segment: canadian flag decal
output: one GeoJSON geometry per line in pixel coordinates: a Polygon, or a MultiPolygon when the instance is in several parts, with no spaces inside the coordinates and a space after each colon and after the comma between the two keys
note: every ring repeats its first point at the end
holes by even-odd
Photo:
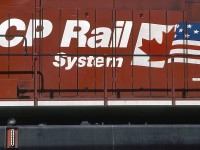
{"type": "MultiPolygon", "coordinates": [[[[174,37],[174,32],[172,28],[168,33],[162,32],[162,42],[160,43],[157,42],[155,38],[152,40],[150,40],[142,39],[142,46],[140,47],[139,48],[144,52],[147,54],[152,55],[166,54],[170,54],[170,50],[172,49],[172,44],[174,37]]],[[[167,57],[163,56],[158,56],[160,57],[154,56],[150,56],[149,61],[160,61],[167,60],[167,57]]]]}
{"type": "Polygon", "coordinates": [[[147,55],[168,54],[171,49],[172,42],[174,37],[174,31],[173,29],[174,25],[164,25],[156,24],[142,23],[139,33],[134,52],[134,55],[145,55],[143,56],[134,56],[133,58],[132,65],[141,66],[152,67],[159,68],[163,68],[165,64],[166,60],[166,58],[165,57],[161,57],[153,56],[151,57],[147,55]]]}

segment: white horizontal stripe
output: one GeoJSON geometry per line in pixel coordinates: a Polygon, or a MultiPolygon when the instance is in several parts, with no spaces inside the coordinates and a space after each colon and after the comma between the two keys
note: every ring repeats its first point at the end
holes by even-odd
{"type": "MultiPolygon", "coordinates": [[[[186,60],[184,61],[185,58],[174,58],[174,62],[177,62],[182,63],[186,62],[186,60]]],[[[172,59],[170,57],[168,60],[168,63],[172,63],[172,59]]]]}
{"type": "Polygon", "coordinates": [[[184,40],[176,40],[172,42],[172,45],[183,45],[187,42],[184,40]]]}
{"type": "Polygon", "coordinates": [[[192,78],[192,81],[197,82],[199,82],[200,80],[200,78],[192,78]]]}
{"type": "Polygon", "coordinates": [[[104,101],[39,101],[38,104],[40,106],[102,106],[104,105],[104,101]]]}
{"type": "Polygon", "coordinates": [[[200,101],[176,101],[176,105],[200,105],[200,101]]]}
{"type": "MultiPolygon", "coordinates": [[[[168,106],[172,105],[172,100],[159,100],[155,101],[149,100],[111,100],[113,101],[108,101],[108,106],[145,106],[158,105],[156,106],[163,105],[168,105],[168,106]]],[[[92,106],[102,106],[104,105],[104,101],[38,101],[38,106],[92,106]]],[[[0,106],[34,106],[34,102],[32,101],[0,101],[0,106]]],[[[176,105],[200,105],[200,101],[188,100],[179,100],[175,101],[176,105]]]]}
{"type": "MultiPolygon", "coordinates": [[[[198,59],[184,58],[174,58],[174,62],[179,63],[183,63],[196,64],[200,64],[200,60],[198,59]]],[[[168,59],[168,63],[172,63],[171,59],[172,58],[168,59]]]]}
{"type": "Polygon", "coordinates": [[[0,101],[0,106],[34,106],[34,102],[32,101],[0,101]]]}
{"type": "Polygon", "coordinates": [[[186,49],[172,49],[170,52],[170,54],[185,54],[196,55],[200,55],[200,50],[186,49]]]}
{"type": "Polygon", "coordinates": [[[108,105],[112,106],[113,105],[117,105],[115,106],[119,105],[117,106],[130,105],[172,105],[172,101],[170,100],[171,101],[166,101],[162,100],[164,101],[110,101],[109,100],[108,105]]]}
{"type": "Polygon", "coordinates": [[[200,46],[200,41],[186,40],[176,40],[172,42],[172,45],[189,45],[200,46]]]}
{"type": "MultiPolygon", "coordinates": [[[[186,54],[195,55],[200,55],[200,51],[200,50],[195,50],[189,49],[185,50],[181,49],[172,49],[170,52],[170,54],[186,54]]],[[[174,60],[174,62],[181,63],[197,64],[200,64],[200,56],[199,57],[199,59],[185,58],[179,58],[175,57],[174,60]]],[[[172,63],[171,58],[169,58],[168,61],[168,63],[172,63]]]]}

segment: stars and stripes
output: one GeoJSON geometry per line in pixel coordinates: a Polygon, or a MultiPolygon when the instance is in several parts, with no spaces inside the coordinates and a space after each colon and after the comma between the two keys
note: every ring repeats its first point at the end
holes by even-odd
{"type": "MultiPolygon", "coordinates": [[[[176,25],[175,26],[175,32],[174,39],[172,43],[172,48],[170,52],[170,54],[185,54],[196,55],[200,55],[200,23],[185,22],[181,22],[176,25]]],[[[195,64],[200,64],[200,59],[197,59],[197,57],[183,58],[178,57],[180,58],[175,57],[175,62],[185,62],[195,64]]],[[[171,61],[171,59],[169,59],[168,62],[169,64],[171,61]]]]}
{"type": "Polygon", "coordinates": [[[187,43],[189,42],[189,45],[200,45],[200,32],[199,34],[200,28],[200,24],[198,23],[179,23],[176,27],[175,31],[175,35],[176,35],[173,42],[173,45],[180,44],[184,44],[184,42],[187,43]]]}

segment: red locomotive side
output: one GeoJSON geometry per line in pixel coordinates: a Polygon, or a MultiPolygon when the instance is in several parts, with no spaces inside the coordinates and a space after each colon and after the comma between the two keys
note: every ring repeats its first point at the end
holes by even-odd
{"type": "Polygon", "coordinates": [[[0,105],[115,105],[168,105],[199,104],[200,90],[200,50],[200,16],[198,12],[200,5],[200,0],[181,0],[177,1],[171,0],[166,1],[152,0],[94,0],[96,1],[88,0],[56,0],[23,0],[19,1],[9,0],[5,1],[1,0],[0,7],[0,85],[1,92],[0,95],[0,105]]]}

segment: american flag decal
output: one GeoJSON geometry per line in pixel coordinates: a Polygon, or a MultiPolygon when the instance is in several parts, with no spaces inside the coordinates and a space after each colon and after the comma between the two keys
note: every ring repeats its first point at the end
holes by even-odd
{"type": "MultiPolygon", "coordinates": [[[[172,49],[170,52],[170,54],[183,54],[196,55],[200,55],[200,23],[182,22],[175,25],[175,32],[174,39],[172,43],[172,49]]],[[[192,55],[191,58],[187,58],[175,57],[175,62],[185,63],[196,64],[200,64],[200,60],[195,57],[192,58],[192,55]]],[[[168,63],[171,63],[171,59],[170,60],[169,58],[168,63]]]]}

